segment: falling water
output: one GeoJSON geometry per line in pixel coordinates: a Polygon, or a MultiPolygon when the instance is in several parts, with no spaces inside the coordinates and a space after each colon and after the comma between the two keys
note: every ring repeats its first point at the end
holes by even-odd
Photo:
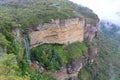
{"type": "Polygon", "coordinates": [[[31,65],[30,55],[29,48],[30,50],[29,45],[29,43],[27,38],[25,38],[24,41],[26,54],[27,59],[30,63],[31,65]]]}

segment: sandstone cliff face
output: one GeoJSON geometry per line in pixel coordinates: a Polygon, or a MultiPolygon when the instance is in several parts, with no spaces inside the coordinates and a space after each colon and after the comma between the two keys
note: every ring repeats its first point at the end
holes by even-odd
{"type": "Polygon", "coordinates": [[[90,55],[89,56],[85,55],[87,54],[83,52],[82,55],[82,57],[77,59],[70,60],[68,66],[67,65],[66,69],[65,69],[60,73],[59,71],[58,74],[56,76],[57,80],[79,80],[78,75],[79,72],[82,67],[84,67],[84,66],[87,60],[88,61],[89,60],[92,64],[97,53],[97,44],[93,46],[95,47],[90,47],[90,46],[92,42],[94,37],[97,36],[98,26],[98,22],[97,20],[95,26],[94,24],[86,23],[85,24],[83,27],[84,27],[83,30],[84,34],[83,35],[85,41],[87,41],[88,45],[88,51],[90,55]]]}
{"type": "Polygon", "coordinates": [[[92,24],[88,23],[83,19],[75,18],[71,18],[73,19],[56,20],[52,20],[52,22],[46,23],[42,24],[44,25],[40,25],[35,29],[37,30],[32,31],[30,34],[31,39],[30,43],[31,47],[37,46],[38,45],[42,43],[46,43],[55,44],[55,43],[60,44],[66,44],[74,42],[79,41],[81,42],[85,40],[86,42],[87,40],[88,46],[88,51],[90,55],[88,57],[85,52],[82,53],[82,57],[81,57],[77,59],[72,59],[70,60],[68,65],[65,67],[61,68],[61,70],[59,71],[54,72],[55,76],[57,79],[58,80],[79,80],[78,75],[79,72],[82,67],[84,67],[84,63],[88,60],[90,60],[91,64],[94,60],[94,58],[97,53],[97,45],[93,46],[95,47],[90,47],[91,42],[92,44],[92,39],[97,35],[98,27],[98,21],[96,21],[96,24],[92,24]]]}
{"type": "Polygon", "coordinates": [[[50,23],[43,23],[45,24],[41,26],[40,24],[37,28],[37,31],[32,31],[30,34],[31,40],[30,45],[32,46],[42,43],[47,43],[56,44],[54,43],[60,44],[64,44],[71,43],[76,41],[80,41],[80,42],[84,40],[84,26],[85,24],[83,19],[81,20],[78,18],[74,18],[70,19],[58,20],[53,21],[50,23]]]}
{"type": "Polygon", "coordinates": [[[31,40],[30,43],[31,47],[38,45],[42,43],[47,43],[56,44],[54,43],[60,44],[64,44],[71,43],[76,41],[80,41],[80,42],[84,40],[85,40],[89,43],[93,41],[91,40],[97,35],[98,27],[98,22],[97,20],[95,25],[88,23],[86,23],[84,19],[74,18],[71,19],[57,20],[52,20],[52,21],[48,23],[44,23],[43,25],[38,25],[38,27],[30,33],[31,40]]]}

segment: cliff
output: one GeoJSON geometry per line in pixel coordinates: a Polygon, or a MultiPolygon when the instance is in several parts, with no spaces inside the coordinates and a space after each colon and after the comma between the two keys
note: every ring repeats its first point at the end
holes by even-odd
{"type": "MultiPolygon", "coordinates": [[[[88,63],[92,64],[97,53],[97,45],[93,40],[93,38],[97,36],[98,25],[98,21],[99,21],[98,17],[93,11],[88,8],[74,3],[69,1],[70,0],[9,0],[3,1],[5,0],[0,0],[0,19],[1,17],[0,24],[0,52],[4,53],[13,54],[15,55],[15,58],[20,68],[21,72],[17,73],[23,74],[19,76],[27,76],[29,79],[26,80],[54,80],[53,77],[54,77],[58,80],[78,80],[79,73],[84,72],[82,73],[87,73],[87,71],[82,71],[87,65],[89,69],[88,63]]],[[[86,80],[90,78],[90,73],[85,76],[86,80]]],[[[14,70],[17,72],[15,68],[14,70]]],[[[81,77],[79,79],[83,80],[81,78],[81,77]]]]}
{"type": "MultiPolygon", "coordinates": [[[[70,58],[67,60],[68,62],[67,66],[66,64],[62,62],[60,70],[55,70],[55,72],[53,72],[57,80],[67,80],[65,79],[79,80],[78,75],[81,69],[86,66],[88,62],[93,63],[94,61],[94,59],[97,53],[97,46],[98,46],[94,41],[93,43],[93,39],[96,35],[97,37],[98,25],[98,19],[96,20],[96,24],[89,23],[83,18],[84,19],[76,18],[69,18],[71,19],[56,20],[52,20],[52,21],[48,23],[44,23],[43,25],[39,25],[36,29],[31,31],[30,36],[31,40],[30,41],[31,48],[36,47],[38,46],[39,47],[34,49],[40,49],[39,46],[40,45],[45,43],[50,44],[59,44],[71,46],[68,44],[71,44],[77,42],[81,42],[86,41],[87,43],[87,47],[86,51],[81,49],[82,53],[78,52],[79,55],[80,53],[80,56],[72,58],[70,58]],[[94,46],[93,44],[94,42],[94,46]]],[[[68,47],[66,47],[64,51],[63,49],[64,54],[60,53],[60,55],[66,54],[67,53],[66,51],[68,50],[65,50],[70,48],[68,47]]],[[[75,55],[77,55],[75,51],[72,56],[75,55]]],[[[37,52],[36,54],[38,54],[41,52],[37,52]]],[[[81,44],[81,47],[77,47],[80,48],[83,46],[81,44]]],[[[58,48],[54,50],[59,50],[58,48]]],[[[72,52],[72,49],[69,51],[72,52]]],[[[67,57],[72,55],[70,55],[66,56],[67,57]]],[[[75,46],[73,49],[75,50],[75,46]]],[[[34,50],[33,53],[35,55],[34,50]]],[[[43,50],[44,52],[44,47],[43,50]]],[[[65,57],[65,55],[63,56],[65,57]]]]}
{"type": "Polygon", "coordinates": [[[30,44],[32,46],[43,43],[57,44],[55,43],[60,44],[66,44],[78,41],[81,41],[79,42],[83,41],[84,36],[84,32],[82,31],[84,31],[84,27],[85,23],[83,22],[86,22],[82,19],[81,21],[79,18],[73,18],[71,19],[56,20],[49,23],[44,23],[43,25],[39,25],[37,28],[37,31],[32,31],[30,34],[31,39],[30,44]]]}
{"type": "Polygon", "coordinates": [[[96,24],[95,26],[91,24],[86,22],[84,18],[83,19],[77,18],[72,18],[70,19],[65,19],[59,20],[61,19],[56,20],[52,20],[52,21],[48,23],[44,23],[43,25],[37,25],[39,26],[35,28],[37,29],[31,31],[30,34],[31,39],[30,42],[31,47],[36,46],[40,44],[46,43],[55,44],[66,44],[78,41],[83,42],[81,41],[85,40],[89,42],[93,41],[92,40],[95,36],[96,34],[97,36],[98,24],[96,19],[96,24]]]}

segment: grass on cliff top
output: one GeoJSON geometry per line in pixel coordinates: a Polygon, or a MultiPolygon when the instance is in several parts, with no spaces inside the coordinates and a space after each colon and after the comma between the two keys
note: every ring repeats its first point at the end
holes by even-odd
{"type": "MultiPolygon", "coordinates": [[[[17,0],[10,2],[8,2],[11,0],[7,0],[9,1],[7,2],[3,4],[0,3],[0,30],[1,32],[3,28],[11,30],[12,29],[18,27],[24,28],[29,27],[36,27],[38,24],[51,21],[51,19],[63,19],[77,17],[84,18],[82,17],[89,18],[94,19],[92,20],[99,18],[92,12],[93,11],[87,8],[76,4],[67,0],[37,0],[33,1],[29,0],[23,1],[25,0],[17,0]]],[[[3,0],[2,2],[4,2],[3,0]]]]}
{"type": "Polygon", "coordinates": [[[85,42],[79,43],[81,42],[77,42],[70,44],[66,46],[67,45],[59,45],[55,44],[57,45],[47,44],[43,44],[36,47],[32,48],[30,52],[31,52],[31,59],[39,61],[40,65],[41,64],[49,70],[54,69],[60,69],[60,67],[64,64],[62,63],[67,64],[69,61],[69,59],[74,59],[79,58],[83,55],[82,54],[83,51],[87,53],[88,52],[88,48],[86,43],[85,42]]]}
{"type": "MultiPolygon", "coordinates": [[[[97,18],[98,18],[91,10],[87,8],[74,3],[67,0],[33,0],[9,0],[5,1],[3,0],[1,1],[0,2],[0,31],[2,35],[4,35],[6,40],[12,42],[14,39],[14,35],[12,34],[12,30],[16,28],[20,28],[21,29],[21,33],[27,34],[29,29],[31,28],[33,29],[37,27],[39,23],[40,24],[44,24],[45,22],[49,22],[53,19],[65,19],[78,17],[81,18],[85,18],[87,22],[88,21],[87,18],[91,18],[89,20],[89,22],[94,22],[94,25],[97,18]]],[[[0,45],[1,47],[1,43],[0,45]]]]}

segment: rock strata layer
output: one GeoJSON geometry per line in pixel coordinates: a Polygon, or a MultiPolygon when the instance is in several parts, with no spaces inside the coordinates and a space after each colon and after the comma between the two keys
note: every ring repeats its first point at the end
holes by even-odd
{"type": "Polygon", "coordinates": [[[71,43],[76,41],[80,41],[80,42],[84,40],[84,31],[83,27],[84,29],[84,24],[85,24],[83,19],[81,20],[78,18],[72,18],[72,19],[56,20],[52,20],[54,21],[47,23],[42,24],[44,25],[40,25],[35,29],[37,30],[32,31],[30,34],[31,40],[30,45],[33,46],[37,45],[38,44],[45,43],[56,44],[54,43],[60,44],[64,44],[71,43]]]}

